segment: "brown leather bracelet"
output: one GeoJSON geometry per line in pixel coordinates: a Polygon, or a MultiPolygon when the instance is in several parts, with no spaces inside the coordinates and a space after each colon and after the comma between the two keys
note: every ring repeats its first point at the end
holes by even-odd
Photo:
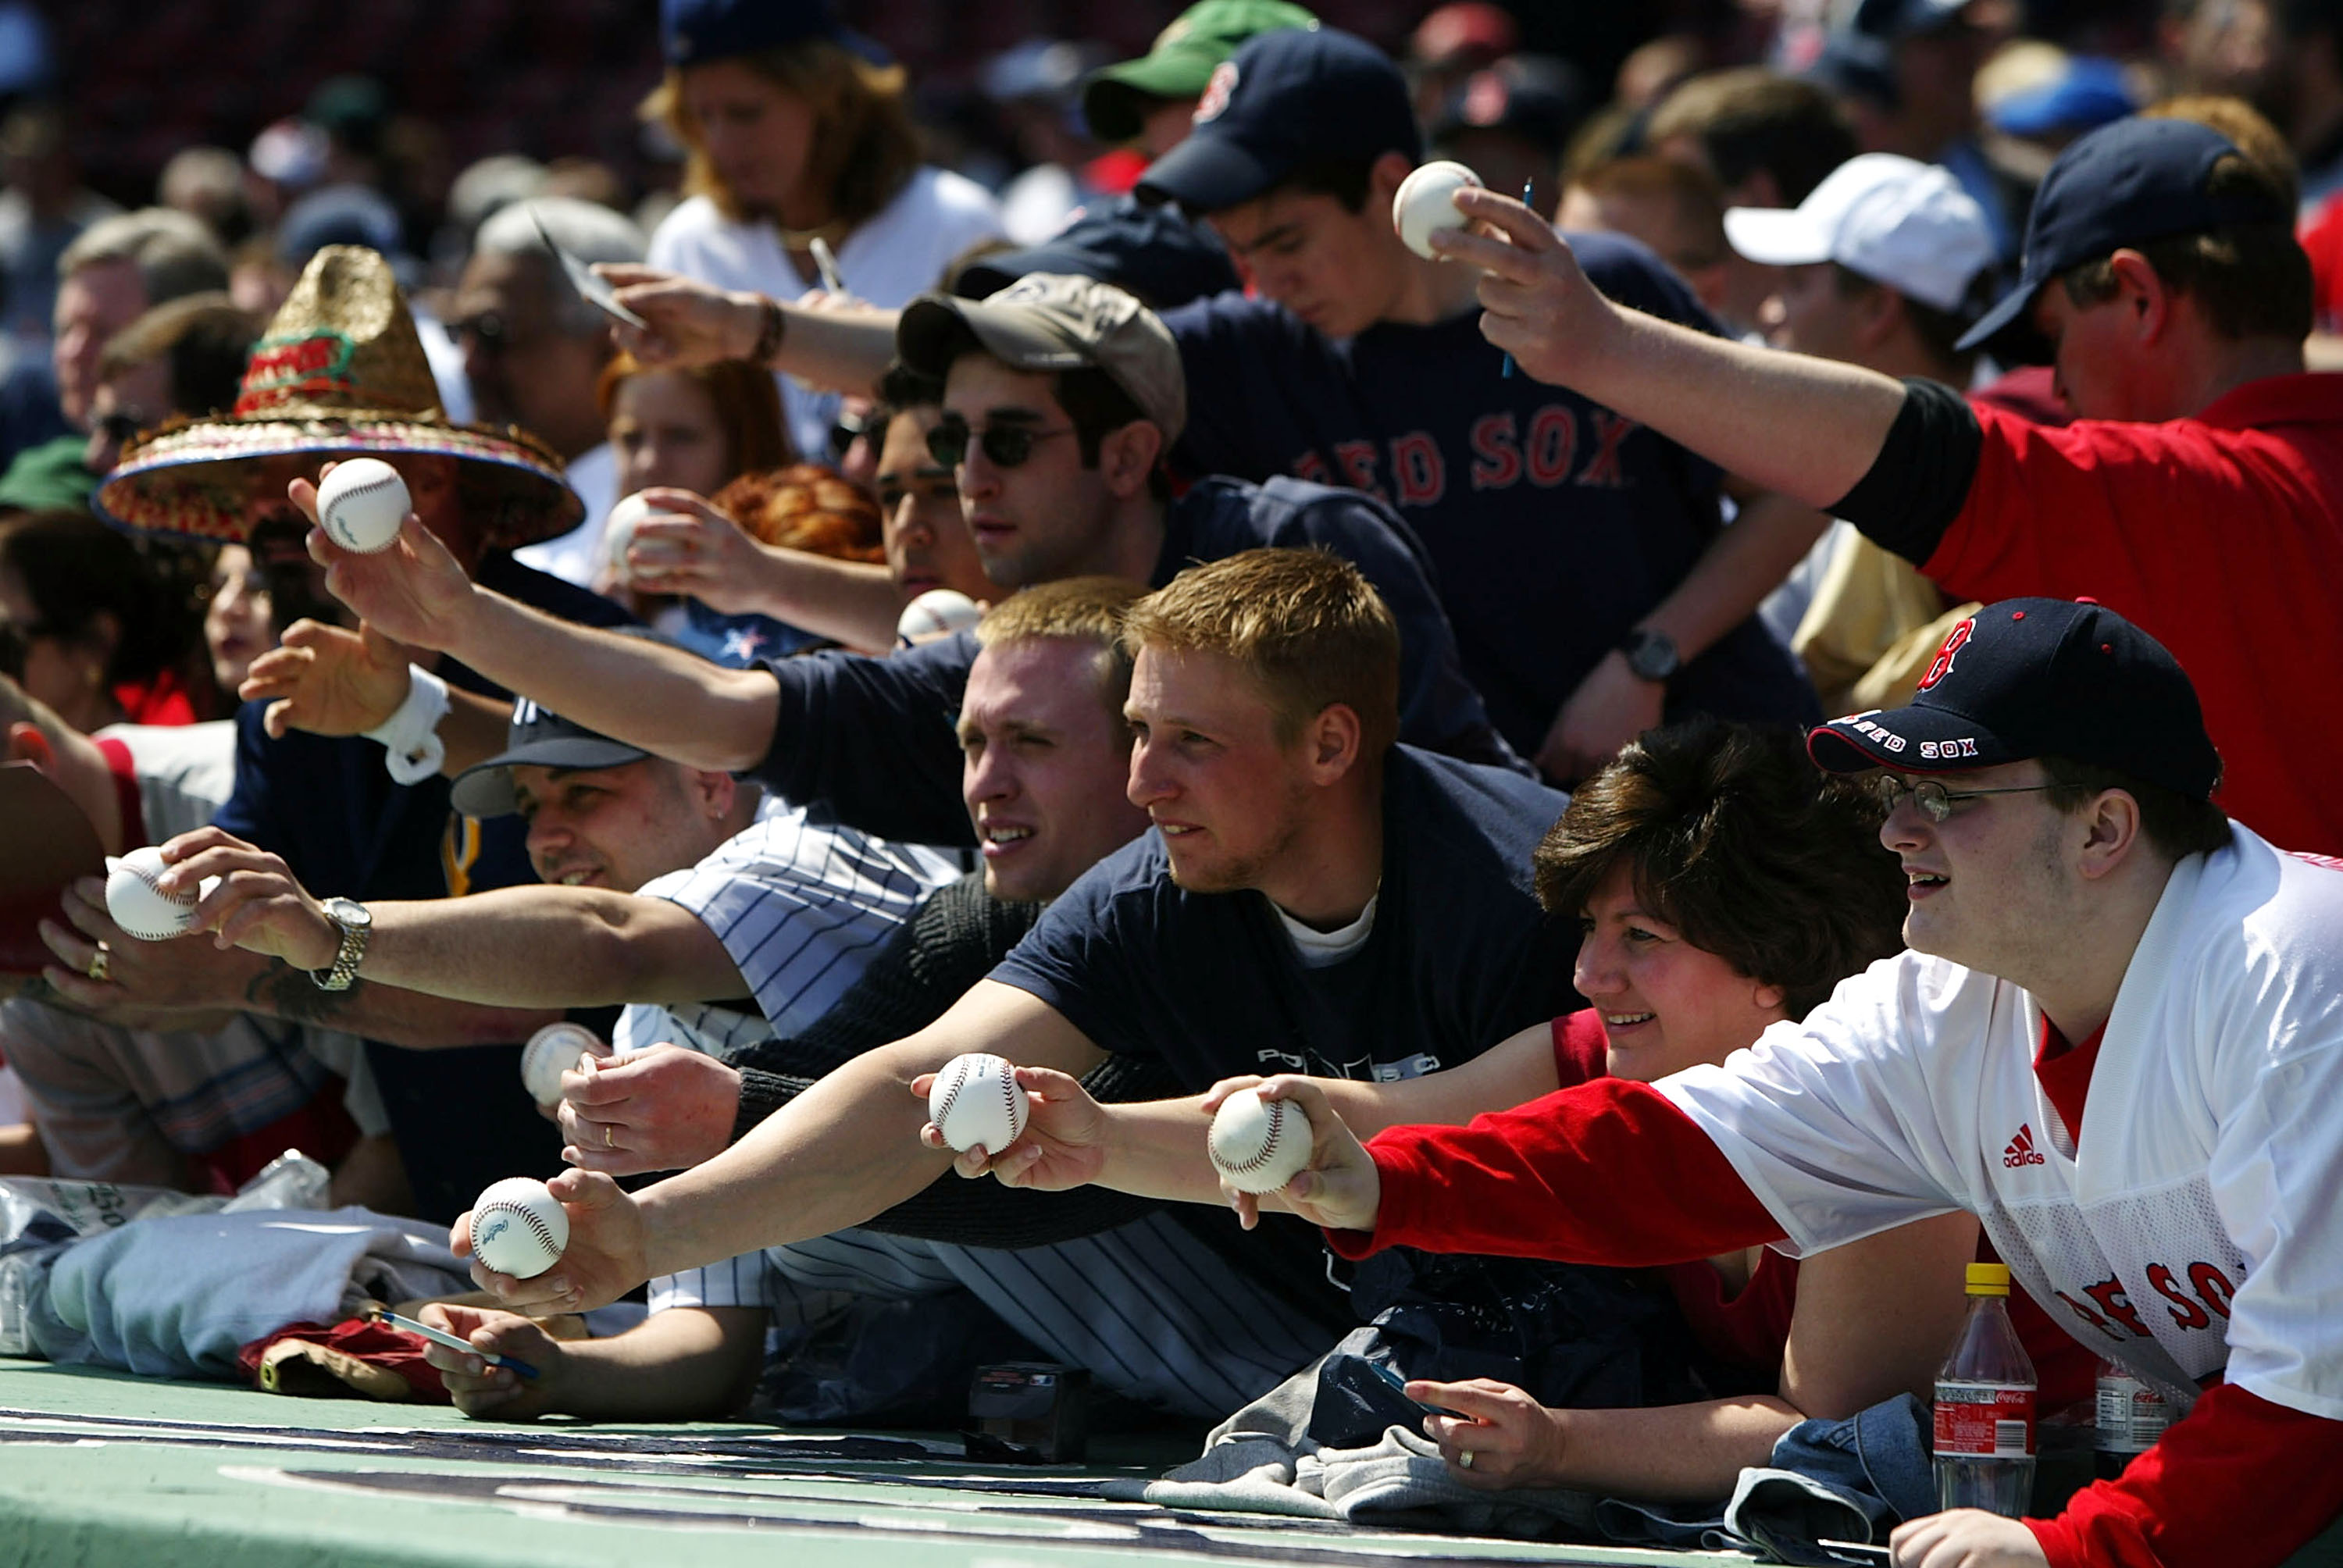
{"type": "Polygon", "coordinates": [[[761,330],[750,356],[750,362],[761,367],[769,367],[781,347],[787,327],[786,317],[779,302],[769,297],[762,297],[760,301],[763,316],[761,330]]]}

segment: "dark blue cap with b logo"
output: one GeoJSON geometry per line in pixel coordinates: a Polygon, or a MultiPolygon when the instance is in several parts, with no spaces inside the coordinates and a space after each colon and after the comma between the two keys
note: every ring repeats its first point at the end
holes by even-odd
{"type": "Polygon", "coordinates": [[[533,766],[564,772],[619,767],[647,759],[649,752],[598,734],[524,698],[517,700],[508,727],[507,749],[497,756],[461,773],[453,783],[449,799],[457,810],[468,817],[484,819],[510,814],[519,809],[510,772],[514,767],[533,766]]]}
{"type": "Polygon", "coordinates": [[[1815,764],[1832,772],[1857,772],[1878,767],[1915,774],[1971,770],[2052,756],[2107,769],[2202,800],[2217,786],[2221,770],[2190,678],[2161,644],[2115,612],[2089,600],[2018,598],[1987,606],[1955,625],[1908,706],[1840,718],[1809,732],[1808,751],[1815,764]]]}

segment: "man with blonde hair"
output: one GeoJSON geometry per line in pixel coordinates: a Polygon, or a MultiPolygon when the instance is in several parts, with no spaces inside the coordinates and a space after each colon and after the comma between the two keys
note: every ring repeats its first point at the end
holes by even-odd
{"type": "MultiPolygon", "coordinates": [[[[930,1026],[845,1063],[707,1164],[630,1195],[600,1173],[569,1172],[551,1184],[571,1213],[571,1242],[558,1265],[530,1281],[476,1271],[508,1304],[525,1309],[608,1302],[644,1278],[855,1227],[927,1188],[950,1163],[912,1141],[925,1119],[924,1078],[960,1053],[982,1050],[1079,1075],[1115,1059],[1161,1066],[1186,1091],[1235,1072],[1291,1070],[1340,1077],[1402,1079],[1454,1065],[1552,1011],[1567,994],[1567,932],[1542,918],[1529,885],[1530,850],[1566,801],[1522,776],[1397,745],[1398,634],[1388,610],[1355,567],[1320,550],[1250,550],[1185,572],[1131,611],[1130,796],[1155,828],[1074,881],[1009,958],[930,1026]]],[[[1332,1342],[1342,1307],[1320,1286],[1316,1302],[1264,1307],[1246,1332],[1282,1338],[1296,1365],[1332,1342]]],[[[1316,1268],[1315,1247],[1297,1234],[1275,1245],[1316,1268]]]]}

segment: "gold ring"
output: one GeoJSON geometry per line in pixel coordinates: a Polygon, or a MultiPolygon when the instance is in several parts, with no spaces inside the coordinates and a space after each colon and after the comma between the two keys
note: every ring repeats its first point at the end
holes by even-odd
{"type": "Polygon", "coordinates": [[[110,950],[102,940],[96,947],[86,970],[88,979],[96,983],[107,983],[110,979],[110,950]]]}
{"type": "Polygon", "coordinates": [[[606,1148],[615,1150],[616,1145],[614,1127],[610,1124],[604,1124],[606,1148]]]}
{"type": "Polygon", "coordinates": [[[1475,1454],[1473,1450],[1466,1449],[1460,1452],[1457,1462],[1460,1469],[1470,1470],[1473,1467],[1475,1454]]]}

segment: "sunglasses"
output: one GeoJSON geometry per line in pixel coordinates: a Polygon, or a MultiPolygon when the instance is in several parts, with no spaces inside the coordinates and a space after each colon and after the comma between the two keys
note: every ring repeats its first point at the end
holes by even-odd
{"type": "MultiPolygon", "coordinates": [[[[1052,430],[1038,430],[1021,425],[988,425],[975,438],[988,461],[999,468],[1015,468],[1029,460],[1036,445],[1045,439],[1076,433],[1071,426],[1052,430]]],[[[972,432],[965,421],[949,415],[927,433],[927,447],[930,456],[940,465],[955,468],[964,464],[972,432]]]]}
{"type": "Polygon", "coordinates": [[[1958,791],[1948,790],[1940,781],[1926,779],[1908,786],[1893,774],[1881,774],[1871,781],[1870,789],[1884,809],[1892,813],[1908,796],[1933,821],[1941,823],[1948,819],[1956,802],[1980,797],[2010,793],[2034,792],[2056,788],[2049,784],[1958,791]]]}
{"type": "Polygon", "coordinates": [[[465,319],[445,323],[444,327],[450,342],[461,348],[468,337],[476,339],[482,352],[492,354],[518,351],[535,340],[535,335],[517,334],[503,316],[497,312],[488,311],[465,319]]]}

